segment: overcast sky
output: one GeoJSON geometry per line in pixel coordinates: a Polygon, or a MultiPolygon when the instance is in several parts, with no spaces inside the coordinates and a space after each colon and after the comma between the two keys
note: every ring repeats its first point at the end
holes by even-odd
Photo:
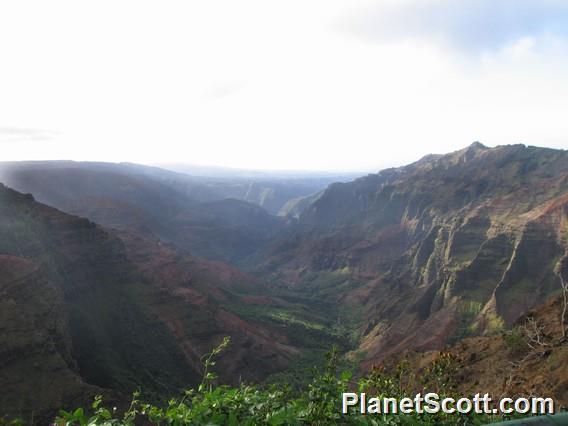
{"type": "Polygon", "coordinates": [[[0,157],[5,160],[56,159],[127,161],[146,163],[175,162],[263,169],[371,170],[412,161],[428,153],[442,153],[458,149],[478,140],[489,146],[512,143],[568,148],[568,2],[561,0],[401,0],[365,1],[356,0],[218,1],[142,1],[21,0],[0,2],[0,157]]]}

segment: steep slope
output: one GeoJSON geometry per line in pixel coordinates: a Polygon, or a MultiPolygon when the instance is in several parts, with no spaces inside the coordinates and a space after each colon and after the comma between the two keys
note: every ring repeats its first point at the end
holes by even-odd
{"type": "Polygon", "coordinates": [[[320,192],[306,196],[294,198],[287,201],[281,208],[278,213],[279,216],[290,217],[295,218],[299,218],[304,211],[306,209],[320,196],[322,195],[324,191],[320,191],[320,192]]]}
{"type": "Polygon", "coordinates": [[[140,303],[161,321],[175,338],[182,350],[186,360],[196,371],[201,372],[201,357],[226,335],[232,338],[231,348],[218,362],[221,378],[226,382],[235,383],[240,380],[260,381],[270,373],[285,368],[291,359],[300,352],[286,343],[289,337],[264,324],[247,321],[235,314],[229,307],[236,305],[253,310],[257,302],[253,298],[247,297],[248,293],[258,294],[263,292],[264,283],[224,263],[179,255],[175,249],[157,240],[153,242],[136,234],[119,233],[121,240],[125,245],[127,255],[141,277],[152,285],[151,291],[138,294],[140,303]]]}
{"type": "Polygon", "coordinates": [[[65,404],[88,404],[88,396],[95,394],[109,394],[99,387],[87,384],[80,376],[77,364],[73,358],[70,332],[66,319],[63,297],[59,288],[51,283],[35,263],[15,256],[0,255],[0,356],[0,381],[2,388],[0,395],[0,413],[27,417],[32,406],[37,416],[65,404]]]}
{"type": "Polygon", "coordinates": [[[561,313],[564,308],[562,298],[555,298],[527,313],[516,322],[512,331],[498,336],[473,338],[466,339],[451,349],[457,360],[459,374],[455,375],[458,387],[464,394],[483,389],[497,396],[506,395],[543,395],[551,397],[565,409],[568,405],[568,372],[565,367],[568,360],[568,342],[562,332],[561,313]]]}
{"type": "MultiPolygon", "coordinates": [[[[550,397],[555,400],[558,410],[568,407],[568,371],[565,366],[568,359],[568,341],[562,331],[561,319],[564,306],[562,297],[555,297],[522,316],[514,325],[512,330],[492,336],[466,338],[452,346],[444,348],[443,355],[452,361],[452,365],[443,372],[461,395],[471,395],[488,393],[496,400],[503,396],[513,397],[532,396],[550,397]]],[[[396,371],[396,364],[401,365],[401,360],[411,370],[411,374],[424,377],[426,371],[440,356],[440,352],[406,352],[385,360],[384,365],[388,370],[396,371]]],[[[435,389],[435,383],[428,384],[435,389]]]]}
{"type": "Polygon", "coordinates": [[[429,156],[409,166],[387,170],[348,183],[332,185],[305,209],[295,230],[273,242],[271,248],[251,262],[261,274],[272,274],[272,278],[309,292],[313,291],[347,306],[360,318],[361,351],[367,367],[388,355],[409,348],[424,350],[437,348],[468,335],[492,332],[512,323],[522,314],[561,288],[557,265],[566,257],[568,230],[568,152],[517,145],[490,149],[476,143],[465,149],[443,156],[429,156]]]}
{"type": "Polygon", "coordinates": [[[0,412],[24,417],[45,415],[55,408],[71,405],[76,398],[88,398],[104,389],[116,391],[113,395],[126,395],[139,386],[153,398],[164,398],[182,388],[198,383],[202,373],[199,357],[229,334],[235,343],[222,361],[221,377],[222,381],[257,380],[286,366],[297,350],[285,344],[286,336],[273,335],[272,329],[242,319],[222,306],[224,298],[231,297],[231,303],[238,303],[239,293],[263,284],[245,274],[221,263],[211,263],[181,256],[158,241],[128,234],[114,235],[86,219],[67,215],[34,201],[30,195],[23,195],[0,185],[0,275],[2,347],[0,351],[0,412]]]}

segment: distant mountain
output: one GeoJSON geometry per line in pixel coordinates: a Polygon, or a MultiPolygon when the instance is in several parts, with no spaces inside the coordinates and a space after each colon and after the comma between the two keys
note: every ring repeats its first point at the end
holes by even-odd
{"type": "Polygon", "coordinates": [[[176,188],[183,192],[192,199],[202,201],[212,201],[231,198],[246,201],[261,206],[272,214],[285,215],[285,206],[289,201],[314,194],[324,189],[331,183],[349,181],[361,175],[357,174],[289,175],[266,175],[253,176],[248,177],[244,176],[230,177],[194,177],[190,180],[177,180],[173,182],[176,188]]]}
{"type": "Polygon", "coordinates": [[[0,163],[0,181],[21,192],[32,193],[38,201],[55,207],[68,213],[79,215],[106,226],[123,229],[130,228],[146,228],[159,234],[163,222],[196,203],[165,183],[162,179],[155,178],[152,173],[158,173],[153,169],[139,168],[134,166],[102,163],[79,163],[63,161],[65,162],[38,162],[0,163]]]}
{"type": "MultiPolygon", "coordinates": [[[[160,168],[129,163],[110,163],[59,161],[39,161],[35,162],[0,162],[0,181],[18,190],[34,193],[38,199],[52,205],[64,203],[69,204],[69,198],[94,197],[109,199],[114,194],[126,195],[125,203],[135,201],[135,207],[148,207],[140,205],[139,200],[130,199],[134,194],[138,194],[135,189],[155,190],[161,188],[167,198],[172,192],[179,198],[191,200],[196,203],[216,201],[226,199],[238,199],[259,205],[272,214],[278,214],[282,208],[289,200],[310,195],[324,189],[330,183],[354,179],[361,174],[347,173],[250,173],[246,174],[230,169],[223,174],[206,173],[203,168],[181,168],[184,172],[177,172],[160,168]],[[129,193],[120,192],[129,189],[129,193]],[[198,173],[193,175],[186,172],[198,173]]],[[[158,209],[164,206],[149,197],[142,197],[144,201],[158,209]]],[[[81,204],[80,198],[76,203],[81,204]]]]}
{"type": "Polygon", "coordinates": [[[294,216],[298,215],[305,203],[298,203],[293,207],[281,210],[282,205],[291,205],[291,200],[319,191],[331,181],[332,177],[295,178],[291,179],[277,178],[265,181],[236,178],[208,178],[191,176],[157,168],[127,163],[116,164],[112,163],[57,161],[41,162],[18,162],[0,163],[0,181],[21,192],[33,194],[37,200],[71,214],[81,216],[108,227],[156,236],[165,241],[175,242],[178,247],[197,255],[219,260],[238,261],[252,254],[280,229],[285,220],[273,216],[269,213],[294,216]]]}
{"type": "Polygon", "coordinates": [[[205,166],[181,163],[162,163],[156,165],[157,167],[175,172],[193,176],[197,176],[209,178],[229,178],[233,179],[238,178],[253,180],[264,180],[268,181],[281,180],[295,180],[335,179],[335,181],[348,181],[365,174],[362,172],[318,171],[300,170],[263,170],[245,169],[215,166],[205,166]]]}
{"type": "Polygon", "coordinates": [[[387,170],[347,183],[333,184],[305,207],[296,225],[274,239],[262,255],[251,260],[250,264],[260,274],[274,281],[287,283],[308,294],[318,294],[343,306],[350,306],[353,314],[359,316],[361,340],[359,349],[367,367],[391,354],[410,348],[421,350],[436,349],[466,336],[494,332],[512,324],[521,315],[560,289],[559,268],[567,262],[568,234],[568,152],[520,145],[502,146],[490,149],[476,143],[464,149],[447,155],[429,156],[409,166],[387,170]]]}
{"type": "Polygon", "coordinates": [[[247,305],[251,310],[256,303],[254,298],[243,299],[248,291],[262,292],[262,282],[220,262],[210,262],[181,255],[160,241],[127,232],[116,233],[101,228],[89,220],[65,214],[37,202],[31,197],[0,186],[0,342],[0,413],[27,418],[33,413],[36,419],[49,415],[57,408],[86,403],[95,394],[104,394],[120,403],[138,386],[154,398],[165,397],[199,382],[202,374],[200,358],[226,335],[232,336],[231,351],[219,360],[221,379],[235,383],[240,379],[257,381],[286,366],[299,351],[286,343],[287,337],[269,326],[242,318],[223,306],[247,305]]]}
{"type": "Polygon", "coordinates": [[[178,246],[191,252],[210,259],[218,259],[236,262],[254,253],[265,244],[280,230],[285,226],[285,222],[282,218],[270,215],[261,207],[244,201],[233,199],[226,199],[197,205],[181,212],[168,222],[167,226],[171,231],[167,238],[178,246]]]}
{"type": "Polygon", "coordinates": [[[274,232],[283,221],[269,214],[262,207],[243,201],[227,199],[215,192],[210,193],[204,183],[196,183],[192,178],[154,168],[128,164],[56,162],[22,162],[0,164],[0,177],[6,184],[26,193],[31,193],[40,201],[68,213],[84,217],[107,227],[136,232],[149,236],[157,236],[166,241],[176,242],[178,247],[198,255],[217,259],[234,260],[250,255],[274,232]],[[202,201],[212,198],[216,201],[202,201]]]}

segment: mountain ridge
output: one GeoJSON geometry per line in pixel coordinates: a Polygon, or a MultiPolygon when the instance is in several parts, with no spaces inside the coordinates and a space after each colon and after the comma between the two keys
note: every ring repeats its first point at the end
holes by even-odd
{"type": "Polygon", "coordinates": [[[428,350],[443,347],[446,343],[470,334],[488,333],[511,324],[522,314],[561,288],[555,265],[566,256],[566,195],[568,191],[568,152],[518,145],[490,148],[475,144],[461,150],[442,156],[428,156],[407,166],[386,170],[346,183],[332,185],[300,214],[297,228],[288,236],[275,241],[262,255],[255,258],[258,273],[308,291],[323,279],[336,283],[331,295],[337,303],[363,309],[360,318],[361,343],[359,350],[365,356],[364,369],[390,354],[409,348],[428,350]]]}

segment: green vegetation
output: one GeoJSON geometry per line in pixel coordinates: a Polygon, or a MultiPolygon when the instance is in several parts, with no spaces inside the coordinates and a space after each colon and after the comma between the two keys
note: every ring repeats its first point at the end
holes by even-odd
{"type": "Polygon", "coordinates": [[[474,322],[477,316],[481,311],[482,307],[481,303],[474,301],[463,301],[459,303],[458,312],[458,324],[454,333],[447,341],[451,344],[457,342],[464,338],[475,335],[476,330],[474,322]]]}
{"type": "MultiPolygon", "coordinates": [[[[247,294],[246,292],[226,291],[234,296],[229,298],[230,302],[221,302],[222,306],[248,322],[265,324],[284,335],[291,345],[301,348],[308,353],[308,358],[313,359],[312,355],[321,356],[329,346],[336,345],[342,353],[354,349],[360,337],[355,333],[361,314],[354,309],[342,306],[333,298],[327,297],[320,292],[313,289],[311,282],[302,296],[293,290],[278,287],[269,289],[264,292],[273,301],[266,304],[245,304],[239,299],[247,294]]],[[[323,273],[317,280],[318,284],[327,288],[333,288],[334,278],[323,273]]],[[[311,277],[315,280],[316,274],[311,277]]]]}
{"type": "Polygon", "coordinates": [[[215,384],[217,377],[211,370],[215,363],[215,357],[230,344],[227,337],[219,346],[203,357],[205,370],[202,382],[196,389],[187,390],[181,398],[171,400],[163,407],[141,402],[140,393],[135,393],[129,408],[121,413],[115,409],[106,408],[101,397],[96,397],[88,413],[83,407],[70,411],[61,411],[55,422],[57,425],[130,426],[137,424],[176,425],[406,425],[412,424],[433,425],[478,425],[493,421],[493,417],[477,415],[419,414],[398,414],[362,415],[354,408],[346,414],[342,414],[340,404],[342,392],[356,390],[381,397],[401,398],[409,395],[418,382],[443,396],[454,396],[454,389],[451,379],[455,366],[453,358],[447,354],[442,354],[425,372],[423,377],[417,381],[403,361],[392,372],[384,368],[376,368],[366,377],[354,382],[349,371],[338,372],[339,354],[336,348],[327,353],[325,369],[314,377],[302,391],[294,391],[288,386],[269,385],[264,387],[245,384],[235,387],[215,384]]]}
{"type": "MultiPolygon", "coordinates": [[[[223,307],[249,322],[265,324],[283,335],[291,345],[302,348],[302,352],[285,370],[271,374],[262,382],[267,385],[286,386],[294,392],[300,392],[312,383],[320,373],[314,366],[319,365],[326,352],[325,348],[335,346],[340,355],[355,349],[360,337],[356,330],[361,317],[361,312],[354,308],[339,305],[333,298],[323,296],[319,290],[315,290],[309,285],[309,290],[300,294],[284,287],[270,288],[264,292],[273,300],[267,304],[245,304],[238,300],[241,296],[247,296],[246,292],[227,291],[235,297],[228,298],[231,302],[223,302],[223,307]]],[[[339,275],[323,273],[309,276],[310,284],[316,283],[325,289],[333,288],[333,284],[339,275]]],[[[337,367],[347,370],[354,369],[354,363],[341,356],[337,367]]],[[[343,283],[346,277],[340,277],[343,283]]]]}
{"type": "Polygon", "coordinates": [[[522,333],[519,327],[516,327],[504,333],[504,340],[505,344],[509,350],[513,355],[518,355],[526,351],[528,347],[527,345],[526,338],[522,333]]]}

